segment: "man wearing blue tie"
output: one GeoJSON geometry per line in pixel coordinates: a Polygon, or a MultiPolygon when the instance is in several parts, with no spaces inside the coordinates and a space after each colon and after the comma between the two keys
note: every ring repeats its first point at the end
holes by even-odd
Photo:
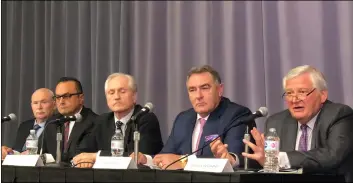
{"type": "MultiPolygon", "coordinates": [[[[31,107],[33,112],[34,118],[21,123],[18,129],[16,138],[15,145],[11,148],[4,146],[2,146],[2,159],[4,159],[6,155],[10,153],[14,153],[13,150],[20,152],[22,152],[22,154],[26,154],[26,150],[25,143],[26,139],[29,134],[30,130],[34,129],[36,132],[36,136],[40,139],[43,137],[41,135],[47,120],[49,118],[53,115],[55,108],[55,102],[53,98],[54,95],[52,91],[46,88],[40,88],[35,91],[32,95],[31,100],[31,107]]],[[[39,139],[38,151],[39,153],[41,145],[41,141],[39,139]]]]}

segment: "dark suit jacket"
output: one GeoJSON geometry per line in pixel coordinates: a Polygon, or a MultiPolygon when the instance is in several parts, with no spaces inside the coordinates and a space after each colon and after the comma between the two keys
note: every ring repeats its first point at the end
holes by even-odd
{"type": "MultiPolygon", "coordinates": [[[[115,131],[115,121],[113,112],[109,112],[101,115],[96,119],[95,127],[92,133],[85,138],[85,142],[81,147],[81,151],[88,151],[94,149],[93,153],[101,150],[100,156],[111,156],[111,139],[115,131]]],[[[145,154],[149,154],[153,155],[159,152],[163,146],[163,142],[161,136],[160,128],[158,119],[154,113],[150,112],[136,119],[140,135],[139,147],[139,151],[145,154]]],[[[133,137],[134,129],[134,125],[131,121],[126,124],[127,126],[125,131],[124,142],[124,156],[127,156],[134,152],[134,141],[133,137]]],[[[143,108],[139,105],[135,105],[133,115],[143,108]]]]}
{"type": "MultiPolygon", "coordinates": [[[[93,127],[95,118],[96,118],[97,114],[93,112],[90,108],[83,107],[80,113],[82,116],[82,121],[80,122],[75,122],[75,125],[74,125],[68,140],[68,148],[62,150],[62,162],[68,162],[76,155],[80,153],[79,149],[77,148],[86,134],[90,132],[93,127]]],[[[43,152],[44,153],[51,153],[56,160],[56,134],[57,134],[56,130],[57,124],[48,124],[47,128],[44,135],[43,152]]],[[[61,147],[63,147],[64,137],[64,125],[62,125],[63,138],[62,142],[61,147]]],[[[59,114],[50,119],[57,119],[63,117],[61,116],[63,115],[59,114]]]]}
{"type": "MultiPolygon", "coordinates": [[[[251,114],[251,111],[247,108],[238,104],[231,102],[228,98],[222,97],[220,103],[216,109],[210,114],[204,127],[203,128],[203,132],[200,141],[199,148],[203,146],[205,142],[205,136],[216,134],[219,135],[221,134],[232,125],[236,125],[239,121],[241,119],[251,114]]],[[[177,115],[170,135],[161,153],[170,153],[182,155],[191,154],[192,150],[192,136],[195,124],[196,124],[197,113],[192,108],[177,115]]],[[[239,158],[239,162],[241,167],[243,164],[243,158],[241,154],[244,150],[244,145],[242,141],[243,140],[246,127],[243,123],[242,125],[233,128],[221,137],[222,142],[228,145],[228,151],[236,154],[239,158]]],[[[198,155],[208,157],[213,157],[210,146],[206,146],[198,155]]],[[[255,122],[253,120],[252,124],[255,126],[255,122]]]]}
{"type": "MultiPolygon", "coordinates": [[[[30,130],[32,130],[34,126],[35,119],[32,119],[25,121],[21,123],[17,131],[16,139],[15,144],[13,147],[13,149],[19,152],[22,152],[23,147],[29,134],[30,130]]],[[[36,152],[40,152],[41,144],[41,142],[43,131],[40,136],[38,138],[38,151],[36,152]]]]}
{"type": "Polygon", "coordinates": [[[269,128],[275,128],[280,138],[280,151],[287,152],[288,158],[292,167],[296,168],[303,167],[304,172],[329,172],[342,173],[346,175],[346,180],[353,181],[353,124],[353,110],[348,106],[342,104],[334,103],[330,101],[326,101],[323,106],[318,116],[312,133],[311,150],[306,152],[295,151],[298,122],[290,115],[289,109],[270,116],[266,122],[266,133],[269,128]]]}

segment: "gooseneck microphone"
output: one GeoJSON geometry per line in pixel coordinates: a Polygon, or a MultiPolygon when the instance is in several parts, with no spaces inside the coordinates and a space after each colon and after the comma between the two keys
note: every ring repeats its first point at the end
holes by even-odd
{"type": "Polygon", "coordinates": [[[134,121],[139,117],[146,114],[147,113],[153,110],[153,104],[151,102],[147,102],[149,103],[146,103],[142,109],[130,118],[132,119],[130,120],[134,121]]]}
{"type": "Polygon", "coordinates": [[[1,122],[3,123],[4,122],[11,121],[15,121],[17,118],[17,116],[13,113],[9,114],[8,116],[2,117],[1,122]]]}
{"type": "Polygon", "coordinates": [[[135,127],[133,138],[134,140],[134,158],[136,167],[138,167],[138,162],[139,146],[140,134],[138,130],[138,124],[136,120],[139,117],[146,114],[151,111],[152,111],[153,107],[153,105],[151,102],[147,102],[144,107],[138,112],[129,119],[134,123],[135,127]]]}
{"type": "Polygon", "coordinates": [[[248,123],[253,120],[260,117],[264,117],[268,115],[268,109],[265,107],[260,107],[259,110],[256,111],[250,115],[242,119],[233,121],[229,124],[231,126],[221,134],[212,140],[208,141],[200,148],[194,151],[190,154],[178,159],[166,166],[165,170],[172,165],[181,160],[188,157],[189,156],[194,154],[203,149],[210,144],[216,140],[220,137],[224,135],[230,130],[235,127],[245,124],[248,128],[248,123]],[[235,123],[233,122],[239,122],[238,124],[232,125],[231,124],[235,123]]]}
{"type": "MultiPolygon", "coordinates": [[[[42,159],[44,164],[45,164],[46,161],[45,156],[42,156],[43,147],[44,143],[43,144],[44,139],[45,135],[44,137],[46,127],[50,124],[57,123],[55,124],[60,124],[64,123],[68,121],[70,122],[74,121],[77,122],[81,122],[82,120],[82,115],[78,113],[73,116],[63,116],[57,119],[52,120],[46,123],[43,130],[42,135],[43,135],[41,141],[41,147],[39,155],[40,155],[42,159]]],[[[61,161],[61,152],[61,148],[60,147],[62,138],[62,134],[60,133],[61,134],[57,134],[57,153],[56,158],[57,160],[59,159],[60,161],[56,161],[58,162],[57,163],[61,161]],[[60,157],[58,157],[58,150],[60,150],[59,155],[60,153],[60,157]]],[[[57,132],[59,128],[60,130],[60,125],[57,128],[57,132]]]]}

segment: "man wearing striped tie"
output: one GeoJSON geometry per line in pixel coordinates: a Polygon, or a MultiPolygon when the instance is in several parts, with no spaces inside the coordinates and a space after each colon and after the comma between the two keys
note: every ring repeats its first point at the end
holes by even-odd
{"type": "MultiPolygon", "coordinates": [[[[12,154],[16,151],[25,154],[27,153],[26,149],[25,144],[26,139],[29,134],[30,130],[34,129],[36,132],[36,136],[40,139],[43,137],[41,135],[48,117],[49,119],[53,115],[55,108],[55,102],[53,99],[54,95],[52,91],[46,88],[40,88],[35,91],[32,95],[31,100],[31,107],[33,112],[34,118],[28,120],[21,123],[18,129],[16,138],[15,145],[11,148],[4,146],[2,146],[2,159],[4,159],[7,154],[12,154]]],[[[39,153],[41,145],[41,141],[39,139],[38,151],[39,153]]]]}
{"type": "MultiPolygon", "coordinates": [[[[283,87],[284,91],[283,98],[287,104],[288,108],[269,117],[266,122],[266,133],[271,128],[275,128],[280,139],[280,150],[278,158],[279,167],[285,169],[293,169],[302,168],[305,173],[315,173],[344,174],[347,182],[353,182],[353,111],[351,107],[343,104],[331,102],[328,98],[328,90],[326,81],[322,73],[315,68],[307,65],[303,65],[292,69],[288,73],[283,79],[283,87]]],[[[263,166],[265,160],[264,145],[264,137],[255,127],[251,132],[256,142],[255,144],[244,140],[254,152],[254,154],[243,153],[244,156],[257,161],[263,166]]]]}

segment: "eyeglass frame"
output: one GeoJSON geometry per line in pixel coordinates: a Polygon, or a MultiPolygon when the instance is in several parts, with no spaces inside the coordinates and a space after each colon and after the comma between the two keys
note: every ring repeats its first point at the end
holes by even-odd
{"type": "Polygon", "coordinates": [[[71,93],[73,94],[68,93],[63,95],[56,96],[58,95],[54,95],[53,98],[55,101],[62,99],[60,98],[64,99],[68,99],[75,95],[79,95],[84,93],[81,92],[76,92],[78,93],[71,93]]]}
{"type": "Polygon", "coordinates": [[[287,92],[285,92],[282,94],[282,98],[289,100],[291,100],[295,97],[301,100],[305,100],[308,96],[316,90],[316,88],[313,88],[311,91],[306,94],[302,95],[301,94],[297,95],[299,94],[293,95],[286,95],[287,92]],[[288,99],[285,97],[287,97],[289,96],[292,98],[288,99]]]}

